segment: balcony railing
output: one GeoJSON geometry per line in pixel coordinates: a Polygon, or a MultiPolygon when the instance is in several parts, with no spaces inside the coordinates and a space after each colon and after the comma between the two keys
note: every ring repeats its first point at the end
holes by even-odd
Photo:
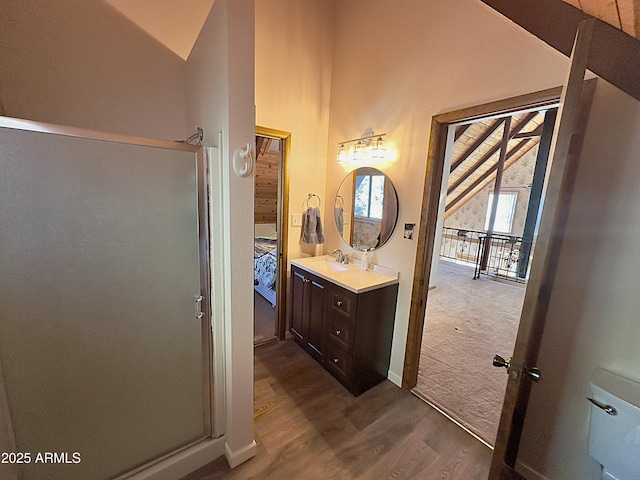
{"type": "Polygon", "coordinates": [[[479,236],[486,235],[486,232],[476,231],[456,228],[444,227],[441,241],[440,256],[454,261],[457,263],[466,264],[470,266],[475,266],[480,244],[479,236]]]}
{"type": "Polygon", "coordinates": [[[445,227],[443,227],[440,256],[454,261],[474,267],[474,278],[479,278],[483,274],[521,283],[526,283],[529,273],[529,258],[532,248],[531,241],[526,241],[521,237],[494,233],[489,236],[487,232],[445,227]]]}

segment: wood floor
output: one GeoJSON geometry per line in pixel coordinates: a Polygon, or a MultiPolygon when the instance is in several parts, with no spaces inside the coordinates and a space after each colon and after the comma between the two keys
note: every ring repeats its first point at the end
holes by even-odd
{"type": "Polygon", "coordinates": [[[276,311],[269,301],[256,292],[254,290],[254,345],[258,345],[272,340],[276,337],[275,332],[276,311]]]}
{"type": "Polygon", "coordinates": [[[483,480],[487,478],[491,454],[489,449],[412,394],[386,381],[358,397],[354,397],[299,347],[291,340],[258,346],[255,350],[255,438],[258,444],[257,456],[231,471],[223,457],[188,476],[184,480],[253,479],[324,479],[366,479],[483,480]]]}

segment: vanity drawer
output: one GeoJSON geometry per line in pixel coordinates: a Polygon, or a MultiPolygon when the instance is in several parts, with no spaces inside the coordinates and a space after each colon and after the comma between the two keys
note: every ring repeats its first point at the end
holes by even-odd
{"type": "Polygon", "coordinates": [[[331,290],[331,310],[337,313],[350,317],[355,317],[357,301],[357,295],[345,289],[334,286],[331,290]]]}
{"type": "Polygon", "coordinates": [[[334,344],[330,344],[327,360],[327,366],[331,372],[344,382],[349,382],[351,377],[353,361],[353,357],[349,354],[334,344]]]}
{"type": "Polygon", "coordinates": [[[336,315],[329,315],[329,336],[330,340],[349,353],[353,353],[353,349],[355,341],[355,325],[352,319],[336,315]]]}

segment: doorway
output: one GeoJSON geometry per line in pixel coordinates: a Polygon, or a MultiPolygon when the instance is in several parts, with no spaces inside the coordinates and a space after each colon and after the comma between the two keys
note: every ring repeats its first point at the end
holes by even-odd
{"type": "Polygon", "coordinates": [[[288,241],[288,232],[286,219],[288,215],[287,199],[288,191],[287,169],[290,141],[290,133],[257,126],[256,131],[256,159],[254,209],[254,346],[285,338],[286,326],[287,249],[288,241]]]}
{"type": "Polygon", "coordinates": [[[507,378],[502,371],[493,368],[491,358],[496,352],[508,358],[514,347],[542,194],[542,189],[560,89],[546,91],[434,117],[432,128],[432,145],[439,145],[428,168],[416,272],[424,271],[422,278],[416,278],[413,291],[414,305],[411,315],[403,384],[489,446],[495,442],[507,378]]]}

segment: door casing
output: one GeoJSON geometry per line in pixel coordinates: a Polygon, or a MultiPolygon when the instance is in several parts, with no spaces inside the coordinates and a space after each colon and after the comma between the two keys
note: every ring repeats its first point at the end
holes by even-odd
{"type": "Polygon", "coordinates": [[[535,365],[539,348],[558,255],[561,246],[569,203],[592,97],[596,80],[583,81],[593,28],[593,21],[587,21],[580,25],[572,57],[569,77],[564,86],[433,117],[429,149],[413,286],[403,380],[403,388],[412,389],[416,382],[432,259],[436,235],[436,220],[446,147],[447,131],[450,124],[529,109],[540,109],[555,103],[561,104],[555,130],[546,185],[547,192],[536,249],[536,256],[525,298],[500,424],[489,479],[519,478],[514,470],[531,384],[527,371],[535,365]],[[562,116],[566,108],[564,123],[562,116]]]}
{"type": "Polygon", "coordinates": [[[407,341],[405,355],[402,386],[406,389],[412,389],[417,383],[419,359],[425,318],[433,253],[436,240],[437,220],[442,181],[448,129],[451,124],[463,122],[470,122],[490,117],[496,117],[529,110],[537,110],[557,106],[561,95],[561,86],[542,91],[441,114],[433,117],[432,121],[423,194],[421,218],[418,234],[418,240],[411,301],[407,341]]]}
{"type": "Polygon", "coordinates": [[[288,222],[289,208],[288,204],[289,192],[289,160],[291,136],[289,132],[258,126],[256,126],[255,135],[280,140],[282,157],[279,163],[277,205],[277,247],[278,255],[276,273],[276,335],[279,340],[284,340],[286,333],[287,314],[286,310],[287,304],[287,294],[288,236],[288,222]]]}

